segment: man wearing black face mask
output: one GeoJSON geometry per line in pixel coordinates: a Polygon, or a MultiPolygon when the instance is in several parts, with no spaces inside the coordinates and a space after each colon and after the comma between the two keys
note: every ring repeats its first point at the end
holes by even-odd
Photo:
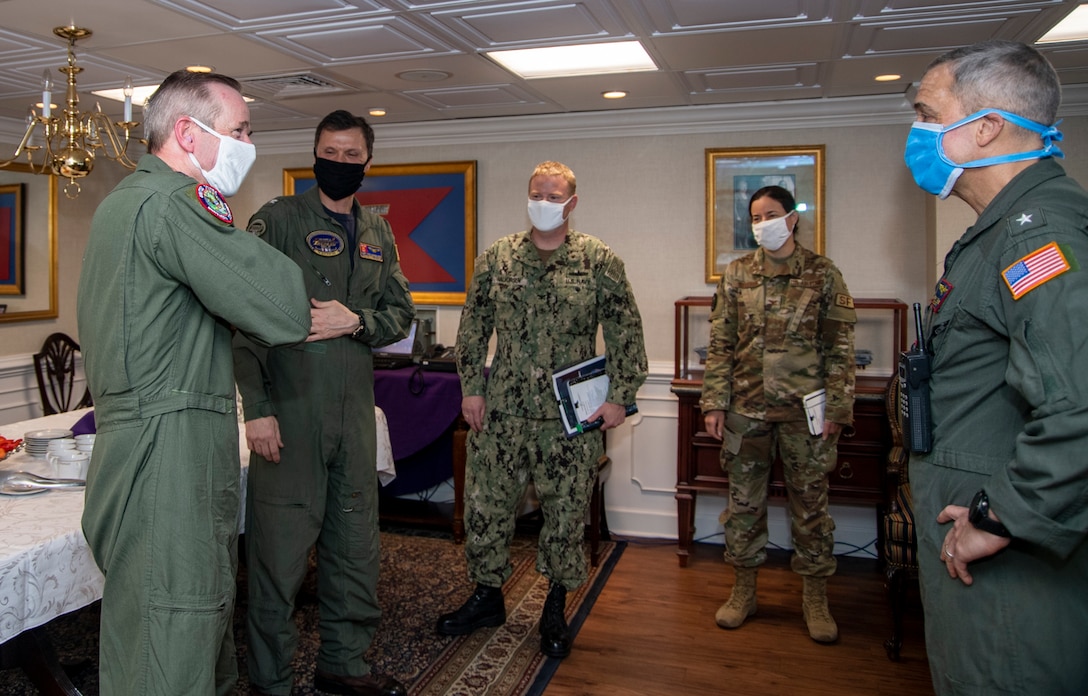
{"type": "Polygon", "coordinates": [[[292,659],[298,642],[292,615],[295,597],[305,577],[308,550],[316,543],[319,572],[318,594],[321,643],[313,684],[326,693],[401,696],[408,692],[396,680],[374,674],[363,657],[375,634],[380,615],[376,597],[379,563],[379,543],[372,349],[405,337],[414,312],[407,281],[401,272],[393,235],[386,220],[360,208],[354,197],[369,165],[375,135],[364,119],[337,110],[324,118],[316,130],[314,170],[317,186],[301,194],[273,199],[252,216],[247,229],[292,258],[303,270],[314,311],[310,342],[271,350],[237,335],[234,348],[236,377],[243,402],[247,442],[251,451],[247,497],[246,542],[249,586],[248,669],[252,693],[289,695],[293,684],[292,659]]]}

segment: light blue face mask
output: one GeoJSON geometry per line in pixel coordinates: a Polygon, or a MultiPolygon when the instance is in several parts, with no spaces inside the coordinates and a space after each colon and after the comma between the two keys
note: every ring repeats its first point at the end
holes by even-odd
{"type": "Polygon", "coordinates": [[[917,122],[913,123],[906,143],[904,159],[918,186],[924,190],[943,199],[947,197],[965,168],[975,168],[1010,162],[1037,159],[1053,156],[1064,157],[1062,151],[1054,144],[1062,139],[1062,133],[1057,128],[1058,122],[1052,126],[1046,126],[1003,110],[990,108],[978,111],[946,127],[936,124],[917,122]],[[979,119],[991,113],[999,114],[1010,122],[1040,135],[1043,143],[1043,149],[1026,152],[1001,155],[958,164],[950,160],[944,151],[942,142],[945,134],[954,129],[979,119]]]}

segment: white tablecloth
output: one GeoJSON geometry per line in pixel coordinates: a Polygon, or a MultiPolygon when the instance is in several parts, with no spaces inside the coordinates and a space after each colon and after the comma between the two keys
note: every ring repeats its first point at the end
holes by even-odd
{"type": "MultiPolygon", "coordinates": [[[[83,488],[57,489],[30,496],[0,496],[0,644],[26,630],[40,626],[61,615],[81,608],[101,598],[104,579],[94,561],[81,529],[80,522],[83,510],[83,488]]],[[[90,408],[1,426],[0,434],[10,439],[22,438],[27,431],[54,428],[70,429],[90,408]]],[[[380,479],[384,485],[395,476],[392,453],[385,414],[376,408],[378,443],[378,469],[380,479]]],[[[20,452],[0,461],[0,469],[26,471],[47,476],[54,476],[46,461],[20,452]]],[[[242,491],[245,487],[249,455],[243,432],[240,427],[239,452],[242,469],[242,491]]],[[[244,520],[244,494],[240,519],[240,531],[244,520]]]]}

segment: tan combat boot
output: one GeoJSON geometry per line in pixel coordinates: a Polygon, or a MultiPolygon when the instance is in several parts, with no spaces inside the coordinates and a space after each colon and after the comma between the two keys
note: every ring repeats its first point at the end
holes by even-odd
{"type": "Polygon", "coordinates": [[[803,576],[803,614],[811,638],[817,642],[830,643],[838,640],[838,632],[837,625],[830,613],[827,601],[826,588],[827,578],[803,576]]]}
{"type": "Polygon", "coordinates": [[[756,567],[750,568],[734,567],[735,581],[730,598],[717,610],[715,618],[718,626],[730,629],[740,627],[747,618],[755,614],[757,609],[756,594],[756,583],[758,571],[756,567]]]}

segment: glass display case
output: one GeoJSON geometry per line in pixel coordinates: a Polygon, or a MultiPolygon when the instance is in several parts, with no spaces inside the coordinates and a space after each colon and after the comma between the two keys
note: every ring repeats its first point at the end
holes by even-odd
{"type": "Polygon", "coordinates": [[[710,311],[713,296],[687,296],[675,302],[675,324],[674,381],[691,382],[701,385],[705,368],[706,348],[709,342],[710,322],[710,311]]]}

